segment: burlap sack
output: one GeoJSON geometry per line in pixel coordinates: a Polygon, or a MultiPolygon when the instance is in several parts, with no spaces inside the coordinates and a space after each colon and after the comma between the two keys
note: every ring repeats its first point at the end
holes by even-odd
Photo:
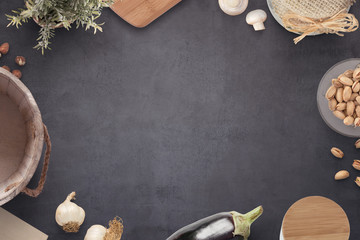
{"type": "Polygon", "coordinates": [[[271,0],[275,11],[281,18],[287,13],[291,12],[297,14],[301,16],[306,17],[313,19],[323,19],[332,17],[342,10],[350,7],[356,0],[271,0]]]}

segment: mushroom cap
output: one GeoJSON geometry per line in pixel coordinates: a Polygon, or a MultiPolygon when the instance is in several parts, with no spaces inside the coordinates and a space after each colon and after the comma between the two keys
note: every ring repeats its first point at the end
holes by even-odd
{"type": "Polygon", "coordinates": [[[246,9],[248,5],[248,0],[237,0],[239,1],[233,0],[218,0],[220,8],[227,14],[233,16],[238,15],[244,12],[246,9]]]}
{"type": "Polygon", "coordinates": [[[258,10],[254,10],[248,13],[246,17],[246,22],[250,25],[252,25],[259,22],[263,22],[267,19],[267,15],[266,12],[260,9],[256,9],[258,10]]]}

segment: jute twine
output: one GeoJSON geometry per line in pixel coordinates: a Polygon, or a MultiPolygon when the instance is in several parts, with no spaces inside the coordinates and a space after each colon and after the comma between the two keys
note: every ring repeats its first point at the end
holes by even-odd
{"type": "Polygon", "coordinates": [[[347,10],[356,0],[316,0],[318,1],[310,0],[272,0],[272,4],[276,13],[278,14],[282,21],[285,28],[290,31],[301,34],[301,36],[294,39],[295,44],[296,44],[311,33],[329,33],[336,34],[343,37],[343,32],[352,32],[357,30],[359,24],[358,21],[353,14],[347,13],[347,10]]]}

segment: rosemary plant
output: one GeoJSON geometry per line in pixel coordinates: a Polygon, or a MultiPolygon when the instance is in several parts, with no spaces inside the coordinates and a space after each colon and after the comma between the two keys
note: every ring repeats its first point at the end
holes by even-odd
{"type": "Polygon", "coordinates": [[[102,8],[107,7],[114,1],[110,0],[25,0],[25,8],[21,8],[17,10],[13,10],[13,15],[6,15],[10,22],[7,26],[16,26],[17,28],[23,23],[28,22],[29,19],[33,19],[41,28],[39,32],[39,36],[37,39],[37,45],[33,48],[41,49],[43,55],[45,49],[51,49],[49,46],[51,37],[52,39],[55,34],[55,28],[63,27],[69,30],[74,22],[77,28],[82,27],[86,30],[90,29],[94,29],[94,34],[98,31],[102,31],[102,27],[103,23],[99,24],[95,20],[100,17],[102,8]]]}

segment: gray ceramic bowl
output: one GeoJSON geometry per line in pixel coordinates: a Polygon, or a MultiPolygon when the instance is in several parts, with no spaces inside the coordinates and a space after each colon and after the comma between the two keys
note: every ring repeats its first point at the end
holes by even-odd
{"type": "Polygon", "coordinates": [[[328,126],[335,131],[345,136],[352,137],[360,137],[360,128],[355,128],[352,126],[348,126],[344,125],[342,120],[336,118],[328,107],[328,100],[324,97],[327,90],[331,85],[331,79],[336,78],[347,70],[350,69],[355,69],[360,63],[360,58],[351,58],[353,59],[348,59],[340,62],[336,64],[327,71],[320,82],[317,93],[317,103],[320,114],[328,126]]]}

